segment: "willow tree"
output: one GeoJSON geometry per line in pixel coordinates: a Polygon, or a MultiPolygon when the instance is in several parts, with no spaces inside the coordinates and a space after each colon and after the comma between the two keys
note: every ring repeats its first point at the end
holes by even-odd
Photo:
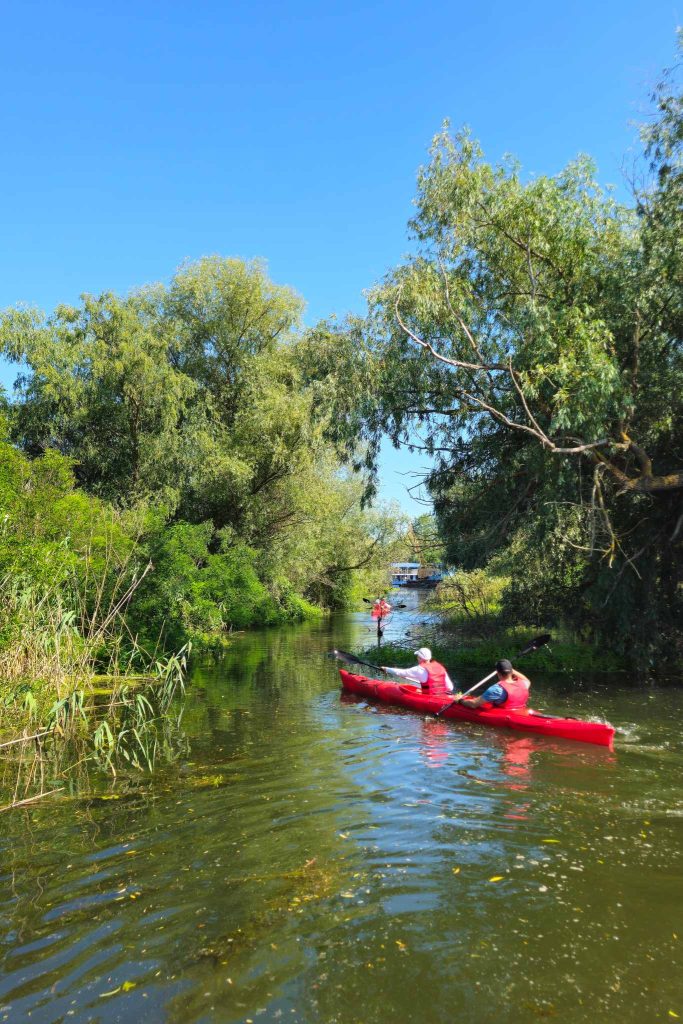
{"type": "Polygon", "coordinates": [[[447,127],[434,138],[429,164],[419,172],[413,232],[418,250],[372,291],[362,350],[356,346],[355,365],[367,366],[372,388],[358,388],[346,397],[347,436],[363,439],[372,460],[383,432],[397,445],[423,446],[435,459],[428,482],[453,560],[473,567],[504,551],[514,556],[514,584],[507,601],[518,617],[543,621],[567,614],[578,624],[642,654],[680,642],[683,517],[683,365],[681,354],[681,103],[666,86],[659,92],[660,117],[649,130],[647,144],[654,174],[632,209],[599,187],[591,160],[582,156],[555,177],[525,178],[514,161],[492,166],[466,131],[452,137],[447,127]]]}
{"type": "Polygon", "coordinates": [[[6,413],[11,440],[34,460],[46,452],[60,452],[84,490],[118,506],[148,508],[143,540],[155,567],[137,597],[144,613],[136,622],[149,637],[165,619],[166,636],[179,644],[186,635],[211,636],[223,628],[300,613],[300,597],[330,605],[344,601],[356,569],[381,563],[395,531],[393,517],[360,508],[361,482],[344,472],[327,441],[317,387],[307,377],[304,355],[297,345],[303,301],[291,288],[272,283],[262,262],[213,257],[184,265],[167,285],[150,285],[126,295],[85,295],[77,306],[60,306],[48,316],[24,308],[0,311],[0,351],[20,363],[17,383],[6,413]]]}

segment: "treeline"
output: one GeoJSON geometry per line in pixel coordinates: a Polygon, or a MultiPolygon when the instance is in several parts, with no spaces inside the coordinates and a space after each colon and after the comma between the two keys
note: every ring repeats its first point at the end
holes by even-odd
{"type": "Polygon", "coordinates": [[[29,309],[7,310],[0,319],[1,351],[21,366],[15,394],[5,403],[0,504],[1,651],[21,664],[22,615],[43,615],[50,586],[50,615],[65,615],[75,646],[119,623],[116,660],[124,649],[175,649],[189,639],[203,647],[219,643],[231,629],[298,617],[347,602],[359,571],[378,572],[377,590],[396,534],[396,520],[363,504],[373,491],[381,441],[425,450],[434,460],[427,482],[434,504],[439,536],[422,523],[419,546],[466,572],[507,625],[562,623],[649,668],[683,661],[683,101],[674,70],[657,87],[633,201],[623,205],[599,185],[593,163],[583,156],[554,177],[526,178],[514,162],[491,166],[468,133],[439,132],[419,177],[412,230],[417,250],[371,292],[368,316],[301,329],[302,301],[291,289],[273,284],[261,264],[211,257],[182,268],[169,284],[146,287],[127,296],[85,296],[79,307],[60,306],[47,318],[29,309]]]}
{"type": "Polygon", "coordinates": [[[196,649],[219,645],[231,630],[298,619],[348,602],[359,573],[382,573],[398,523],[390,513],[362,508],[363,478],[343,466],[330,436],[329,414],[305,332],[301,330],[302,301],[291,289],[271,283],[261,263],[211,257],[183,267],[168,285],[145,287],[129,295],[85,296],[79,306],[59,306],[50,317],[29,309],[7,309],[0,319],[2,353],[20,365],[14,393],[4,404],[0,442],[0,678],[20,678],[39,670],[38,648],[63,661],[55,669],[66,675],[75,663],[103,668],[129,660],[132,665],[191,641],[196,649]]]}
{"type": "Polygon", "coordinates": [[[453,136],[446,126],[434,139],[429,164],[420,170],[412,229],[417,253],[390,272],[371,294],[368,319],[318,326],[317,355],[336,379],[333,437],[357,448],[359,461],[375,465],[380,443],[387,432],[394,444],[421,447],[434,458],[428,481],[447,561],[472,574],[461,581],[482,592],[505,624],[563,624],[619,653],[641,670],[683,665],[683,108],[679,64],[655,89],[652,118],[642,133],[643,151],[631,203],[621,204],[599,185],[591,159],[582,156],[556,176],[525,177],[514,161],[492,166],[467,131],[453,136]]]}

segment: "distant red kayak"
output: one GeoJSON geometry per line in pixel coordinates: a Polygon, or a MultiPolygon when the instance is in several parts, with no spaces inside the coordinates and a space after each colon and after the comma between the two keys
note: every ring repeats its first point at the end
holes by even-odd
{"type": "MultiPolygon", "coordinates": [[[[489,726],[508,728],[551,737],[583,742],[612,748],[615,729],[609,723],[591,722],[583,720],[550,716],[528,709],[507,710],[503,707],[487,709],[472,709],[456,704],[444,711],[443,718],[463,720],[489,726]]],[[[342,686],[345,691],[426,713],[436,713],[448,703],[448,698],[422,695],[415,687],[372,679],[340,670],[342,686]]]]}

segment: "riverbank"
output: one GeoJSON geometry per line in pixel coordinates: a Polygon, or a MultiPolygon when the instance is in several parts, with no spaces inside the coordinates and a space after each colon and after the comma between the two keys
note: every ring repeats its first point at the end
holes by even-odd
{"type": "MultiPolygon", "coordinates": [[[[609,651],[567,640],[553,641],[525,657],[522,666],[531,674],[538,672],[547,677],[561,677],[565,681],[579,686],[584,679],[591,679],[598,675],[626,680],[628,672],[626,661],[609,651]]],[[[497,660],[505,656],[515,663],[515,655],[526,647],[532,638],[543,631],[520,627],[516,629],[503,631],[490,639],[438,642],[429,641],[433,657],[444,664],[456,674],[466,677],[468,673],[481,670],[485,673],[491,671],[497,660]]],[[[415,663],[413,644],[395,643],[382,644],[379,653],[377,646],[368,647],[361,656],[375,663],[381,654],[382,663],[405,667],[415,663]]]]}

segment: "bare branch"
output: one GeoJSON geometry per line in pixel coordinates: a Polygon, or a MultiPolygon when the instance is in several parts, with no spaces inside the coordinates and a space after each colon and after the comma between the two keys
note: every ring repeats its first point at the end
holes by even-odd
{"type": "MultiPolygon", "coordinates": [[[[459,385],[454,389],[461,404],[470,403],[471,410],[485,412],[498,422],[512,430],[527,434],[534,438],[548,451],[557,455],[572,455],[589,454],[620,483],[622,492],[641,493],[653,493],[683,488],[683,470],[657,476],[653,474],[651,458],[624,431],[620,441],[605,438],[592,442],[584,442],[579,439],[572,445],[562,445],[548,436],[535,418],[510,359],[507,365],[483,360],[475,338],[462,318],[452,306],[445,280],[446,300],[458,324],[466,335],[475,353],[481,360],[476,363],[452,358],[443,354],[429,341],[419,337],[402,319],[399,304],[401,292],[396,296],[395,309],[397,322],[406,335],[424,350],[428,351],[436,360],[448,366],[473,374],[497,371],[505,373],[512,383],[529,423],[522,423],[512,419],[497,406],[459,385]],[[641,472],[638,476],[631,476],[597,450],[608,447],[633,453],[639,464],[641,472]]],[[[453,415],[453,410],[423,409],[422,414],[453,415]]],[[[542,254],[528,250],[542,259],[542,254]]],[[[494,384],[489,377],[490,391],[494,384]]],[[[476,376],[473,383],[477,387],[476,376]]]]}
{"type": "Polygon", "coordinates": [[[403,321],[400,314],[399,306],[400,292],[395,304],[395,311],[398,323],[403,331],[417,344],[422,348],[428,351],[439,361],[452,367],[474,371],[501,370],[506,370],[505,365],[494,363],[475,363],[453,359],[444,355],[434,348],[431,342],[422,339],[415,334],[403,321]]]}

